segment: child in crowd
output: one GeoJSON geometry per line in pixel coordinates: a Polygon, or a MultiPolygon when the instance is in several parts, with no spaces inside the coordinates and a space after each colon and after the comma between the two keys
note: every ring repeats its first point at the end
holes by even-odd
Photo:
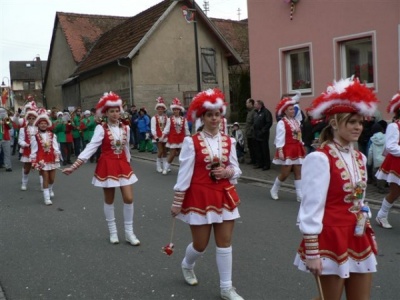
{"type": "Polygon", "coordinates": [[[239,124],[238,122],[234,122],[231,135],[236,141],[236,149],[238,161],[239,163],[243,163],[244,161],[244,138],[242,130],[240,130],[239,124]]]}
{"type": "MultiPolygon", "coordinates": [[[[371,129],[372,136],[370,139],[368,149],[368,159],[367,163],[372,169],[372,174],[376,174],[382,163],[384,159],[383,153],[385,148],[385,134],[387,125],[387,121],[381,120],[373,125],[371,129]]],[[[385,187],[386,183],[385,180],[376,180],[376,184],[379,193],[385,193],[385,187]]]]}

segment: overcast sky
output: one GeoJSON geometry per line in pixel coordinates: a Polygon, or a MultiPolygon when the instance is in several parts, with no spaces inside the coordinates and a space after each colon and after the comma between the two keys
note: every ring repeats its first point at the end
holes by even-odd
{"type": "MultiPolygon", "coordinates": [[[[56,11],[65,12],[103,15],[126,16],[133,16],[146,9],[162,1],[160,0],[44,0],[0,0],[0,77],[8,86],[9,70],[9,61],[26,61],[33,60],[39,54],[42,60],[47,60],[55,17],[56,11]]],[[[238,20],[238,9],[240,9],[240,19],[247,18],[247,0],[208,0],[209,6],[208,16],[218,18],[238,20]]],[[[196,3],[202,8],[204,4],[205,0],[196,0],[196,3]]]]}

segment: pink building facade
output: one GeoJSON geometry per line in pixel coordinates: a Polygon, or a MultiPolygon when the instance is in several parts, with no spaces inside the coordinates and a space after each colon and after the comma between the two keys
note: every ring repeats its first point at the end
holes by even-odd
{"type": "Polygon", "coordinates": [[[265,105],[273,112],[282,95],[292,94],[297,90],[302,92],[301,107],[305,108],[316,97],[334,80],[349,77],[353,75],[358,77],[370,87],[374,89],[380,101],[379,110],[385,120],[392,117],[386,113],[387,103],[400,88],[400,50],[400,1],[396,0],[329,0],[248,0],[248,17],[252,98],[264,101],[265,105]]]}

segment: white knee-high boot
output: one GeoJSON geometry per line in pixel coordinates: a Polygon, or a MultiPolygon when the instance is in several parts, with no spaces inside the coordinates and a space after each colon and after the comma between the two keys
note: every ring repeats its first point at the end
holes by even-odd
{"type": "Polygon", "coordinates": [[[301,202],[302,200],[301,182],[301,181],[302,180],[294,180],[295,187],[297,198],[296,196],[297,202],[301,202]]]}
{"type": "Polygon", "coordinates": [[[25,191],[26,189],[27,191],[28,178],[29,174],[25,174],[24,172],[25,172],[23,168],[22,170],[22,179],[21,190],[25,191]]]}
{"type": "Polygon", "coordinates": [[[114,206],[113,204],[110,205],[106,203],[104,203],[104,212],[107,223],[109,229],[110,237],[110,243],[115,244],[119,243],[119,239],[118,239],[116,223],[115,221],[114,206]]]}
{"type": "Polygon", "coordinates": [[[139,241],[134,233],[133,226],[134,207],[133,203],[129,204],[124,203],[123,211],[124,219],[125,238],[127,242],[128,242],[132,245],[136,246],[140,245],[140,241],[139,241]]]}
{"type": "Polygon", "coordinates": [[[196,261],[204,252],[200,252],[194,249],[193,244],[194,243],[190,243],[187,247],[186,249],[185,256],[181,264],[182,271],[185,281],[190,285],[197,285],[198,281],[194,272],[194,268],[196,261]]]}
{"type": "Polygon", "coordinates": [[[388,229],[392,228],[392,226],[388,221],[388,217],[390,210],[393,206],[393,204],[388,202],[386,199],[387,198],[384,198],[380,209],[377,214],[376,220],[378,224],[384,228],[388,229]]]}
{"type": "Polygon", "coordinates": [[[282,182],[277,178],[279,177],[276,177],[274,184],[271,189],[270,192],[271,198],[275,200],[278,200],[279,199],[278,194],[278,192],[280,188],[282,182]]]}
{"type": "Polygon", "coordinates": [[[164,157],[162,158],[163,166],[163,175],[166,175],[170,170],[170,166],[168,162],[166,157],[164,157]]]}
{"type": "Polygon", "coordinates": [[[220,288],[223,289],[230,289],[232,286],[232,248],[231,246],[226,248],[222,248],[216,247],[216,257],[217,267],[219,272],[220,282],[220,288]]]}
{"type": "Polygon", "coordinates": [[[40,184],[40,190],[43,191],[43,176],[41,175],[39,176],[40,184]]]}
{"type": "Polygon", "coordinates": [[[48,186],[49,188],[50,198],[53,198],[55,195],[53,191],[53,185],[55,184],[49,184],[48,186]]]}
{"type": "Polygon", "coordinates": [[[44,189],[43,190],[44,201],[45,205],[52,205],[52,201],[50,199],[50,192],[48,188],[44,189]]]}
{"type": "Polygon", "coordinates": [[[157,172],[161,173],[163,170],[161,166],[161,158],[157,158],[156,163],[156,168],[157,172]]]}

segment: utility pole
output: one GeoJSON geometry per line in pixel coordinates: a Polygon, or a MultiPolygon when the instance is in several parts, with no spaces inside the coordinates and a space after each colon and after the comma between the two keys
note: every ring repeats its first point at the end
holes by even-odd
{"type": "Polygon", "coordinates": [[[210,11],[209,6],[209,1],[204,1],[203,8],[204,11],[207,16],[209,9],[210,11]]]}

